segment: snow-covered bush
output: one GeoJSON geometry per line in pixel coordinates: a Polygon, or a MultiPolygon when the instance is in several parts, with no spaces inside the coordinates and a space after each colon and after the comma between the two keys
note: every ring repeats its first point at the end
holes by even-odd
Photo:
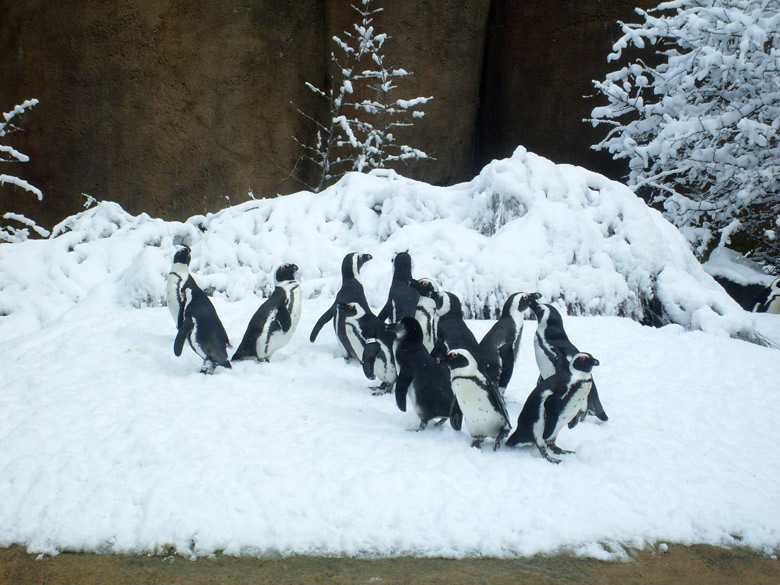
{"type": "MultiPolygon", "coordinates": [[[[48,236],[49,232],[24,215],[12,212],[5,212],[0,223],[0,241],[13,242],[23,241],[27,239],[30,229],[42,236],[48,236]],[[25,227],[19,228],[15,227],[15,224],[20,224],[25,227]]],[[[15,106],[11,111],[3,113],[3,118],[0,122],[0,139],[19,129],[11,120],[38,104],[38,99],[32,99],[15,106]]],[[[0,187],[8,184],[33,194],[40,201],[43,196],[42,191],[28,182],[14,175],[0,173],[0,187]]],[[[5,144],[0,144],[0,163],[21,163],[29,161],[29,157],[10,146],[5,144]]]]}
{"type": "Polygon", "coordinates": [[[384,304],[392,273],[392,259],[397,252],[408,250],[414,259],[414,276],[434,278],[443,289],[457,293],[470,317],[495,317],[511,292],[536,291],[571,314],[624,316],[652,324],[678,323],[686,328],[728,335],[751,335],[753,321],[700,266],[679,231],[623,185],[585,169],[553,163],[519,148],[510,159],[491,162],[473,181],[450,187],[437,187],[401,177],[391,170],[351,173],[319,194],[305,191],[279,198],[250,201],[181,223],[130,215],[114,203],[101,203],[57,225],[52,239],[0,246],[0,314],[46,325],[89,296],[99,295],[127,307],[163,305],[166,278],[176,246],[183,243],[193,248],[191,270],[204,290],[231,301],[271,292],[273,269],[282,262],[296,262],[305,298],[333,298],[340,287],[340,262],[346,253],[357,251],[374,255],[362,272],[368,301],[377,308],[384,304]]]}
{"type": "Polygon", "coordinates": [[[638,24],[622,24],[623,35],[614,45],[609,61],[626,60],[625,65],[594,84],[607,99],[609,104],[592,110],[592,123],[611,126],[605,138],[593,148],[610,151],[614,158],[629,159],[628,185],[663,207],[666,217],[682,230],[703,260],[715,246],[742,237],[743,247],[755,249],[755,259],[780,264],[780,43],[780,0],[673,0],[648,11],[636,10],[644,21],[638,24]]]}
{"type": "Polygon", "coordinates": [[[317,130],[315,145],[306,145],[297,140],[304,150],[303,158],[314,164],[318,170],[316,184],[309,187],[315,192],[319,192],[332,181],[351,171],[361,172],[385,167],[388,162],[429,158],[427,154],[421,150],[399,143],[394,133],[396,128],[413,126],[413,120],[425,116],[418,108],[433,98],[391,99],[390,94],[396,89],[395,80],[411,75],[405,69],[387,67],[382,49],[389,35],[377,32],[373,23],[374,16],[384,9],[372,7],[374,0],[361,0],[361,5],[351,5],[360,17],[360,22],[353,25],[353,30],[332,38],[339,51],[330,52],[335,75],[331,77],[330,89],[323,90],[307,82],[307,87],[327,100],[329,119],[322,123],[300,112],[316,124],[317,130]],[[356,96],[370,94],[374,97],[361,99],[356,96]]]}

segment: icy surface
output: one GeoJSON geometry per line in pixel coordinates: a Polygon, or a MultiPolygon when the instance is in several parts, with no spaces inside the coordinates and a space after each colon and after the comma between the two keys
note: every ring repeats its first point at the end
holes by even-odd
{"type": "MultiPolygon", "coordinates": [[[[752,316],[740,310],[697,264],[674,229],[621,186],[581,169],[553,165],[520,149],[511,160],[493,162],[472,183],[440,189],[391,175],[351,175],[319,196],[303,193],[273,200],[255,201],[181,223],[128,214],[107,202],[63,222],[52,239],[0,246],[0,547],[20,542],[32,551],[82,550],[128,552],[176,550],[183,554],[283,554],[505,556],[565,551],[602,558],[622,555],[625,547],[667,542],[736,545],[776,554],[780,543],[780,409],[777,398],[780,363],[778,351],[728,337],[757,325],[762,334],[780,344],[780,319],[773,315],[752,316]],[[341,256],[353,249],[375,255],[362,274],[370,304],[381,308],[390,283],[392,254],[409,249],[417,276],[429,276],[464,298],[475,312],[499,307],[511,291],[533,290],[583,313],[621,313],[639,318],[641,294],[655,289],[673,324],[655,330],[618,316],[564,316],[571,341],[601,360],[595,374],[608,423],[587,422],[560,434],[559,445],[577,452],[555,467],[529,448],[476,451],[467,435],[446,426],[417,434],[415,414],[399,412],[391,395],[373,397],[361,369],[342,361],[330,326],[311,345],[307,334],[338,288],[341,256]],[[209,377],[198,373],[201,360],[187,347],[179,359],[173,355],[174,326],[164,305],[165,279],[177,244],[192,245],[194,278],[209,292],[235,346],[272,283],[272,269],[284,260],[298,264],[305,297],[300,325],[291,342],[267,364],[240,362],[209,377]]],[[[506,395],[513,424],[538,375],[531,342],[536,323],[527,321],[519,361],[506,395]]],[[[469,324],[480,338],[493,321],[472,320],[469,324]]]]}

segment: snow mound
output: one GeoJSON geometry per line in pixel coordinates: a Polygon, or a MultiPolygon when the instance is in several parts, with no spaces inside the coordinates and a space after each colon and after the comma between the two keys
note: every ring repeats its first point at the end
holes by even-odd
{"type": "Polygon", "coordinates": [[[365,174],[351,174],[320,194],[302,192],[273,199],[255,200],[182,222],[167,222],[142,214],[134,218],[115,203],[102,203],[60,223],[50,239],[0,246],[0,315],[12,316],[27,327],[51,324],[90,295],[106,295],[121,306],[140,307],[164,305],[164,282],[176,246],[185,243],[193,249],[192,271],[203,289],[232,302],[271,291],[273,267],[284,261],[298,263],[305,297],[333,297],[340,286],[340,261],[347,252],[370,252],[375,258],[365,266],[363,280],[370,303],[382,306],[391,279],[391,261],[396,252],[410,250],[415,262],[415,275],[434,278],[442,288],[460,295],[469,317],[496,316],[508,294],[518,291],[538,291],[548,300],[565,306],[569,314],[626,316],[638,321],[658,325],[670,323],[723,335],[747,335],[752,331],[753,321],[698,264],[681,234],[657,212],[649,208],[625,186],[579,167],[557,165],[520,147],[511,158],[492,162],[472,181],[450,187],[436,187],[383,170],[365,174]]]}

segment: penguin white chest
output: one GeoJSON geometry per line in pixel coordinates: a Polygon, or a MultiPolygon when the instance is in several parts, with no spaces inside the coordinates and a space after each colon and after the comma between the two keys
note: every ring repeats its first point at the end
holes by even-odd
{"type": "Polygon", "coordinates": [[[587,402],[587,398],[592,386],[592,380],[583,380],[577,384],[577,386],[564,402],[561,412],[551,438],[554,441],[558,433],[582,411],[586,409],[587,402]]]}
{"type": "Polygon", "coordinates": [[[360,330],[358,323],[348,320],[345,323],[345,330],[347,341],[351,348],[351,350],[362,363],[363,350],[365,345],[365,340],[360,330]]]}
{"type": "Polygon", "coordinates": [[[166,286],[166,300],[169,311],[174,321],[178,324],[179,307],[182,300],[180,291],[184,281],[181,275],[177,271],[173,270],[167,275],[166,286]]]}
{"type": "Polygon", "coordinates": [[[466,378],[454,378],[452,382],[452,388],[462,412],[467,430],[472,437],[496,436],[505,424],[503,416],[494,408],[490,401],[486,390],[473,380],[466,378]]]}
{"type": "Polygon", "coordinates": [[[534,340],[534,350],[537,363],[542,378],[546,379],[555,374],[555,367],[552,355],[552,349],[546,346],[545,342],[537,335],[534,340]]]}

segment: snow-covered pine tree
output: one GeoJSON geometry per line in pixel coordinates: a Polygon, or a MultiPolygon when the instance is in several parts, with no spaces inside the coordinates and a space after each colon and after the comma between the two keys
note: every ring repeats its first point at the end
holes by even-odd
{"type": "MultiPolygon", "coordinates": [[[[49,235],[49,231],[37,225],[35,221],[21,214],[7,211],[2,217],[0,224],[0,241],[13,242],[25,241],[29,236],[29,228],[45,238],[49,235]],[[26,227],[18,228],[13,224],[20,224],[26,227]]],[[[0,122],[0,139],[20,129],[11,121],[39,103],[37,99],[30,99],[14,107],[11,111],[3,113],[3,118],[0,122]]],[[[8,184],[31,193],[37,197],[39,201],[43,198],[42,191],[28,182],[14,175],[0,174],[0,187],[8,184]]],[[[5,144],[0,144],[0,163],[21,163],[29,161],[29,157],[10,146],[5,144]]]]}
{"type": "Polygon", "coordinates": [[[385,56],[382,50],[388,35],[375,33],[373,25],[373,16],[384,9],[372,7],[373,0],[362,0],[362,7],[352,6],[361,16],[361,23],[354,25],[369,58],[368,67],[355,75],[355,80],[363,81],[373,95],[373,99],[365,99],[352,104],[358,111],[351,121],[353,127],[357,129],[359,139],[352,143],[358,154],[354,159],[353,170],[360,171],[373,168],[384,168],[387,162],[430,158],[424,151],[397,142],[394,132],[397,128],[413,126],[413,119],[424,117],[424,112],[414,108],[429,102],[433,97],[419,97],[409,100],[400,99],[390,100],[390,93],[397,88],[394,81],[411,74],[402,68],[389,68],[385,63],[385,56]]]}
{"type": "Polygon", "coordinates": [[[644,22],[637,24],[621,23],[623,35],[614,45],[608,61],[619,61],[628,47],[634,57],[594,86],[608,99],[608,105],[593,109],[591,123],[611,126],[605,138],[593,148],[609,151],[615,159],[629,159],[628,184],[655,204],[662,204],[666,216],[688,237],[700,259],[706,259],[713,248],[733,240],[741,240],[741,249],[753,249],[755,259],[780,265],[780,71],[780,0],[676,0],[662,3],[651,11],[636,10],[644,22]]]}
{"type": "Polygon", "coordinates": [[[306,145],[296,139],[304,150],[304,157],[318,168],[316,184],[310,186],[316,193],[348,171],[363,171],[384,167],[386,162],[429,158],[426,153],[418,149],[397,143],[393,129],[404,126],[412,126],[414,118],[421,118],[425,113],[414,108],[434,98],[420,97],[409,100],[397,99],[390,103],[388,93],[397,88],[393,80],[411,74],[402,69],[390,69],[385,66],[382,48],[389,35],[376,33],[373,23],[373,17],[384,9],[372,7],[374,0],[361,0],[360,5],[351,5],[360,17],[360,22],[353,25],[353,29],[332,38],[338,50],[330,52],[335,75],[331,76],[330,89],[324,90],[306,82],[307,87],[328,101],[328,119],[322,123],[301,112],[318,126],[315,145],[306,145]],[[375,98],[348,102],[349,96],[362,95],[368,90],[375,98]],[[347,115],[350,108],[355,115],[347,115]]]}

